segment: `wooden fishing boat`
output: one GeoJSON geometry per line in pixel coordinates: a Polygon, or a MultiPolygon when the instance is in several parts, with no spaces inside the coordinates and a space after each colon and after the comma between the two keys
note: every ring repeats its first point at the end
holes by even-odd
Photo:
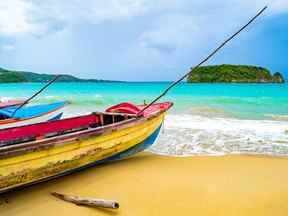
{"type": "Polygon", "coordinates": [[[39,182],[67,174],[98,164],[124,158],[143,150],[152,144],[155,140],[159,132],[164,119],[165,112],[172,106],[171,102],[154,104],[139,115],[139,111],[141,107],[126,103],[115,106],[108,109],[104,112],[98,112],[87,115],[31,125],[0,130],[0,193],[6,191],[22,186],[39,182]]]}
{"type": "Polygon", "coordinates": [[[15,111],[18,107],[17,105],[13,106],[5,107],[0,109],[0,129],[15,127],[47,121],[60,119],[63,113],[63,108],[68,105],[68,102],[63,101],[65,102],[58,102],[49,104],[35,105],[31,106],[23,107],[15,112],[15,111]]]}

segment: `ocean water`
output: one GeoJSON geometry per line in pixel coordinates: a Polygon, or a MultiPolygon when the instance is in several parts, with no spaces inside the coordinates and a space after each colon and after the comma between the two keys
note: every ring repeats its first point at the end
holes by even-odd
{"type": "MultiPolygon", "coordinates": [[[[193,84],[181,83],[165,96],[162,101],[174,101],[174,106],[167,115],[159,141],[149,150],[155,153],[180,156],[201,155],[246,154],[258,154],[282,156],[288,156],[288,84],[193,84]]],[[[72,116],[91,112],[96,110],[100,111],[114,104],[129,101],[137,104],[150,101],[160,94],[170,83],[166,82],[152,83],[90,83],[55,83],[33,101],[33,103],[46,103],[61,100],[69,100],[72,104],[66,109],[65,116],[72,116]]],[[[43,84],[28,83],[20,84],[0,84],[0,91],[2,99],[25,99],[41,88],[43,84]]]]}

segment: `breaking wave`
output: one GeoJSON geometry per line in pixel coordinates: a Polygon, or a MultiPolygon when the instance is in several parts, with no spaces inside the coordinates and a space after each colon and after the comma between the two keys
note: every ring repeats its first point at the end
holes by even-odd
{"type": "Polygon", "coordinates": [[[245,120],[230,118],[222,118],[183,114],[185,115],[168,115],[165,121],[162,133],[157,143],[150,148],[150,151],[159,154],[179,156],[202,155],[213,155],[236,154],[258,154],[282,156],[288,156],[288,123],[283,121],[263,120],[245,120]]]}

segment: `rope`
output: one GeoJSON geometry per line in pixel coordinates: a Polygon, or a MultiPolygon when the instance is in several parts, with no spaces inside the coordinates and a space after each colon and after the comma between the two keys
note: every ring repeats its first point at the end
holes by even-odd
{"type": "Polygon", "coordinates": [[[12,115],[13,118],[14,116],[19,109],[20,109],[28,103],[34,98],[47,88],[47,87],[57,80],[61,75],[58,75],[56,76],[48,83],[37,92],[25,101],[16,109],[14,111],[12,115]]]}
{"type": "Polygon", "coordinates": [[[141,110],[139,111],[137,115],[139,116],[140,115],[147,109],[151,106],[161,98],[167,94],[169,90],[179,83],[184,79],[190,74],[206,62],[213,56],[229,42],[241,32],[245,29],[261,15],[268,7],[266,6],[258,12],[254,17],[249,20],[249,22],[242,27],[235,33],[227,39],[210,54],[197,65],[191,69],[188,73],[184,74],[181,78],[174,82],[166,89],[156,98],[150,103],[141,110]]]}

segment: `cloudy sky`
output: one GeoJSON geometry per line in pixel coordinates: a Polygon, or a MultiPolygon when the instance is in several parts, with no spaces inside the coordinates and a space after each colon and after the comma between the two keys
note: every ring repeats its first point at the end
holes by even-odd
{"type": "Polygon", "coordinates": [[[266,67],[274,72],[279,71],[288,74],[288,0],[143,0],[0,0],[0,67],[46,73],[65,73],[79,76],[85,78],[95,78],[119,80],[139,80],[143,81],[158,80],[174,80],[186,71],[243,24],[260,9],[268,3],[269,8],[267,12],[212,60],[208,64],[232,63],[237,64],[251,64],[266,67]]]}

